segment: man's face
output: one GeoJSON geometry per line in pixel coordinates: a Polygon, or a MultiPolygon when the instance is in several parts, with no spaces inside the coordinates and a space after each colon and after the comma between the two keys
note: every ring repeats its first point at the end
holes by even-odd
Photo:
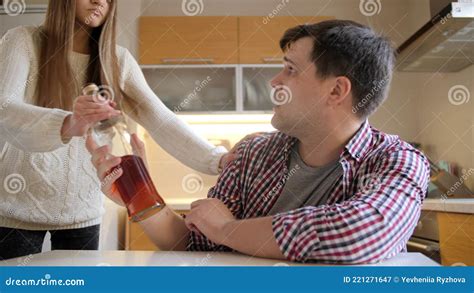
{"type": "Polygon", "coordinates": [[[295,136],[303,131],[321,127],[325,119],[326,98],[332,89],[327,81],[317,77],[315,64],[311,60],[311,54],[313,47],[313,40],[309,37],[304,37],[291,44],[290,48],[285,52],[284,63],[284,68],[279,74],[275,76],[271,82],[272,87],[276,90],[276,94],[272,98],[274,105],[274,115],[272,119],[272,125],[280,131],[289,135],[295,136]]]}

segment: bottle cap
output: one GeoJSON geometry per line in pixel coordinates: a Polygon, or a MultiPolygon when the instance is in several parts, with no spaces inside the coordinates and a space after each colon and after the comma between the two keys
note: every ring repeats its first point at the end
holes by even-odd
{"type": "Polygon", "coordinates": [[[99,92],[99,88],[96,84],[92,83],[89,83],[84,87],[82,91],[83,95],[93,95],[99,92]]]}

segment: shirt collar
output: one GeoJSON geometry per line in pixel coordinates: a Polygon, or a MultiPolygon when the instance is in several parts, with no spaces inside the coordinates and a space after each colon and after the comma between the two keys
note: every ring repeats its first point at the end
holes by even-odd
{"type": "MultiPolygon", "coordinates": [[[[349,154],[354,159],[359,162],[364,158],[369,149],[371,144],[372,134],[372,130],[368,120],[365,120],[359,129],[345,146],[345,149],[349,154]]],[[[285,153],[285,159],[288,159],[290,151],[294,145],[298,141],[295,137],[286,136],[284,151],[285,153]]],[[[344,151],[340,156],[344,155],[344,151]]]]}
{"type": "Polygon", "coordinates": [[[290,153],[291,150],[296,143],[297,143],[298,139],[294,137],[288,136],[286,136],[284,150],[284,157],[285,161],[288,161],[290,153]]]}
{"type": "Polygon", "coordinates": [[[350,140],[345,148],[352,158],[359,162],[364,158],[370,147],[372,138],[372,130],[368,120],[365,120],[363,124],[350,140]]]}

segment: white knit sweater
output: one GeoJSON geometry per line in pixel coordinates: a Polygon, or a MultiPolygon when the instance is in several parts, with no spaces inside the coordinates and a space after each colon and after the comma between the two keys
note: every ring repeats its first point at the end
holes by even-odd
{"type": "MultiPolygon", "coordinates": [[[[9,31],[0,42],[0,227],[7,227],[34,230],[82,228],[100,223],[104,212],[103,203],[104,196],[100,190],[100,184],[86,148],[84,138],[74,138],[66,145],[61,142],[60,132],[64,118],[71,113],[60,109],[41,108],[33,105],[35,91],[38,79],[38,66],[39,48],[36,27],[19,27],[9,31]]],[[[122,86],[126,94],[140,106],[134,111],[124,111],[134,120],[146,128],[155,141],[169,153],[193,169],[210,174],[216,174],[219,159],[226,150],[222,148],[217,148],[202,138],[193,133],[191,129],[161,102],[147,84],[139,66],[128,50],[117,46],[117,53],[121,69],[122,86]]],[[[89,56],[73,52],[70,61],[79,84],[84,85],[86,78],[85,74],[89,56]]]]}

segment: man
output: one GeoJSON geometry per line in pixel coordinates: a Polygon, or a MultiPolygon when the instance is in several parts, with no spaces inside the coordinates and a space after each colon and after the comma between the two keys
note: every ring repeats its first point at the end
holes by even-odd
{"type": "MultiPolygon", "coordinates": [[[[244,141],[236,147],[237,158],[226,166],[215,185],[208,193],[208,198],[191,203],[191,212],[184,219],[167,207],[162,212],[141,222],[146,232],[159,248],[166,250],[206,250],[219,251],[234,250],[250,255],[304,262],[311,261],[352,264],[377,262],[389,258],[406,249],[406,244],[416,225],[429,180],[429,165],[421,153],[395,136],[385,134],[371,127],[367,119],[385,99],[392,76],[394,61],[394,52],[388,40],[379,36],[369,28],[350,21],[332,20],[315,24],[299,26],[288,30],[279,43],[285,54],[284,68],[272,81],[272,87],[287,98],[287,104],[275,106],[272,124],[279,132],[263,134],[244,141]]],[[[96,149],[89,138],[89,145],[100,179],[104,180],[107,171],[119,164],[119,158],[105,159],[107,148],[96,149]]],[[[117,201],[119,197],[111,192],[110,184],[105,184],[104,192],[117,201]]],[[[119,175],[107,180],[112,183],[119,175]]]]}

